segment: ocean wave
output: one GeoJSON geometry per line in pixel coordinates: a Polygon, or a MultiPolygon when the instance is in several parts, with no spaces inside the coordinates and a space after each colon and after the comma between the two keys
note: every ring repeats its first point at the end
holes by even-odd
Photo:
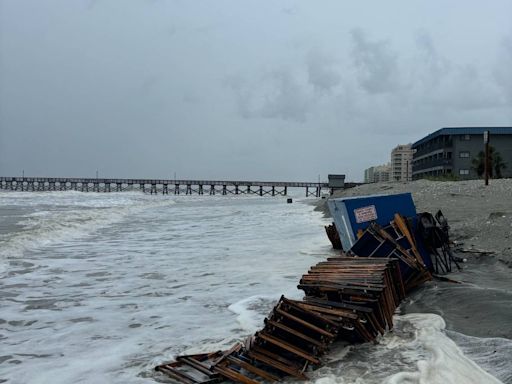
{"type": "MultiPolygon", "coordinates": [[[[50,194],[41,193],[29,199],[36,206],[36,210],[27,213],[20,217],[12,224],[19,228],[0,236],[0,272],[5,272],[8,265],[8,260],[20,258],[25,252],[37,249],[61,242],[74,240],[86,237],[98,230],[109,226],[146,209],[175,204],[172,199],[146,199],[142,194],[129,193],[124,196],[120,193],[115,196],[96,197],[84,199],[81,192],[68,191],[60,193],[56,192],[57,196],[45,196],[50,194]]],[[[9,199],[8,203],[12,205],[20,204],[20,200],[24,200],[24,195],[23,198],[9,199]]]]}
{"type": "Polygon", "coordinates": [[[238,315],[237,320],[243,329],[249,333],[253,333],[262,328],[263,320],[268,314],[279,299],[280,295],[255,295],[239,301],[230,305],[228,309],[232,312],[238,315]]]}
{"type": "Polygon", "coordinates": [[[503,383],[495,375],[503,378],[510,374],[510,367],[502,366],[502,373],[493,363],[481,364],[485,359],[482,354],[480,359],[471,350],[482,350],[489,346],[490,339],[480,338],[470,338],[475,344],[471,347],[461,346],[448,337],[444,319],[436,314],[414,313],[395,317],[395,328],[380,338],[376,344],[365,343],[360,345],[335,347],[334,352],[339,358],[328,361],[326,366],[313,373],[314,384],[407,384],[494,384],[503,383]]]}

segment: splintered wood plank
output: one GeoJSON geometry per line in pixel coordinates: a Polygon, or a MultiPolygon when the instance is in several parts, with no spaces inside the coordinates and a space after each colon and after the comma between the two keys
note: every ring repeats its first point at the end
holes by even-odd
{"type": "Polygon", "coordinates": [[[156,370],[164,373],[176,380],[184,384],[197,384],[201,382],[197,380],[191,376],[179,370],[168,365],[164,366],[160,366],[156,367],[156,370]]]}
{"type": "Polygon", "coordinates": [[[320,341],[310,337],[296,330],[281,323],[271,320],[267,320],[266,323],[270,325],[280,329],[286,332],[302,339],[307,342],[312,344],[318,347],[325,347],[325,344],[320,341]]]}
{"type": "Polygon", "coordinates": [[[227,359],[229,362],[238,366],[263,378],[267,380],[274,381],[279,381],[280,379],[279,377],[272,374],[245,361],[244,361],[232,356],[228,356],[227,359]]]}
{"type": "Polygon", "coordinates": [[[218,365],[213,369],[221,375],[226,377],[231,380],[245,384],[260,384],[260,382],[254,380],[238,372],[227,367],[221,366],[222,365],[218,365]]]}
{"type": "Polygon", "coordinates": [[[336,335],[316,326],[311,324],[308,322],[281,309],[277,308],[276,312],[283,316],[300,324],[314,331],[323,335],[332,338],[336,335]]]}
{"type": "Polygon", "coordinates": [[[272,356],[274,354],[268,353],[264,354],[259,352],[259,350],[252,350],[247,353],[250,357],[264,364],[274,368],[285,373],[300,379],[309,379],[300,369],[293,365],[288,365],[275,358],[276,355],[272,356]]]}
{"type": "Polygon", "coordinates": [[[209,376],[213,374],[213,373],[209,368],[208,366],[192,358],[186,357],[177,357],[177,361],[181,362],[209,376]]]}

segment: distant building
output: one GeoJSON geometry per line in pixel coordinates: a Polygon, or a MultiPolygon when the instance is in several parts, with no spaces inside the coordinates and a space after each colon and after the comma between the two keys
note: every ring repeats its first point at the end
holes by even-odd
{"type": "Polygon", "coordinates": [[[343,174],[329,174],[328,177],[328,182],[329,188],[338,189],[343,189],[345,186],[345,177],[347,177],[343,174]]]}
{"type": "Polygon", "coordinates": [[[373,166],[369,168],[364,171],[364,179],[365,183],[372,183],[385,182],[390,181],[391,167],[389,164],[384,164],[386,165],[373,166]]]}
{"type": "Polygon", "coordinates": [[[412,144],[408,144],[404,145],[399,145],[392,150],[391,155],[391,181],[412,181],[412,167],[413,155],[414,151],[412,148],[412,144]]]}
{"type": "Polygon", "coordinates": [[[431,176],[453,175],[461,179],[475,179],[479,177],[474,165],[473,159],[477,159],[479,152],[484,150],[483,135],[485,131],[490,131],[490,144],[501,157],[506,166],[502,171],[502,177],[512,177],[512,127],[458,127],[456,128],[442,128],[432,133],[413,144],[411,149],[415,150],[413,157],[412,178],[416,180],[431,176]]]}

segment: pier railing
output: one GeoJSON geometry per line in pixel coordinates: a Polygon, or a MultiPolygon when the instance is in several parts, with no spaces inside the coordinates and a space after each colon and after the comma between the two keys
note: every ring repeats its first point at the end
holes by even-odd
{"type": "Polygon", "coordinates": [[[6,190],[29,191],[60,191],[73,190],[85,192],[120,192],[130,190],[140,190],[146,193],[155,194],[214,195],[218,194],[225,195],[252,194],[262,196],[286,196],[289,188],[304,188],[307,196],[321,197],[322,191],[332,194],[334,189],[330,187],[328,183],[316,182],[257,181],[214,180],[134,179],[102,178],[59,178],[37,177],[0,177],[0,189],[6,190]]]}

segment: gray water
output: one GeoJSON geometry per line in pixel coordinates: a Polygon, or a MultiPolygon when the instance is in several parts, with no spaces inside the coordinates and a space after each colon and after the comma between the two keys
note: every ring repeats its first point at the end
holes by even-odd
{"type": "MultiPolygon", "coordinates": [[[[210,351],[228,347],[262,327],[263,320],[282,293],[296,299],[303,295],[296,287],[301,275],[313,264],[333,254],[322,227],[327,222],[306,203],[286,204],[285,198],[172,196],[152,196],[134,192],[103,194],[71,192],[36,193],[0,192],[0,382],[16,383],[150,383],[167,380],[153,370],[155,365],[173,359],[177,354],[210,351]]],[[[464,273],[483,273],[475,281],[456,288],[442,283],[430,283],[413,295],[396,316],[396,327],[376,343],[353,346],[337,345],[327,359],[324,367],[310,374],[312,381],[344,383],[483,383],[510,382],[510,291],[505,272],[476,261],[464,273]],[[465,292],[484,290],[474,282],[481,281],[498,298],[486,309],[501,308],[481,319],[484,326],[465,326],[467,299],[465,292]],[[436,300],[437,296],[454,298],[450,299],[436,300]],[[500,326],[491,328],[492,319],[500,326]]]]}

